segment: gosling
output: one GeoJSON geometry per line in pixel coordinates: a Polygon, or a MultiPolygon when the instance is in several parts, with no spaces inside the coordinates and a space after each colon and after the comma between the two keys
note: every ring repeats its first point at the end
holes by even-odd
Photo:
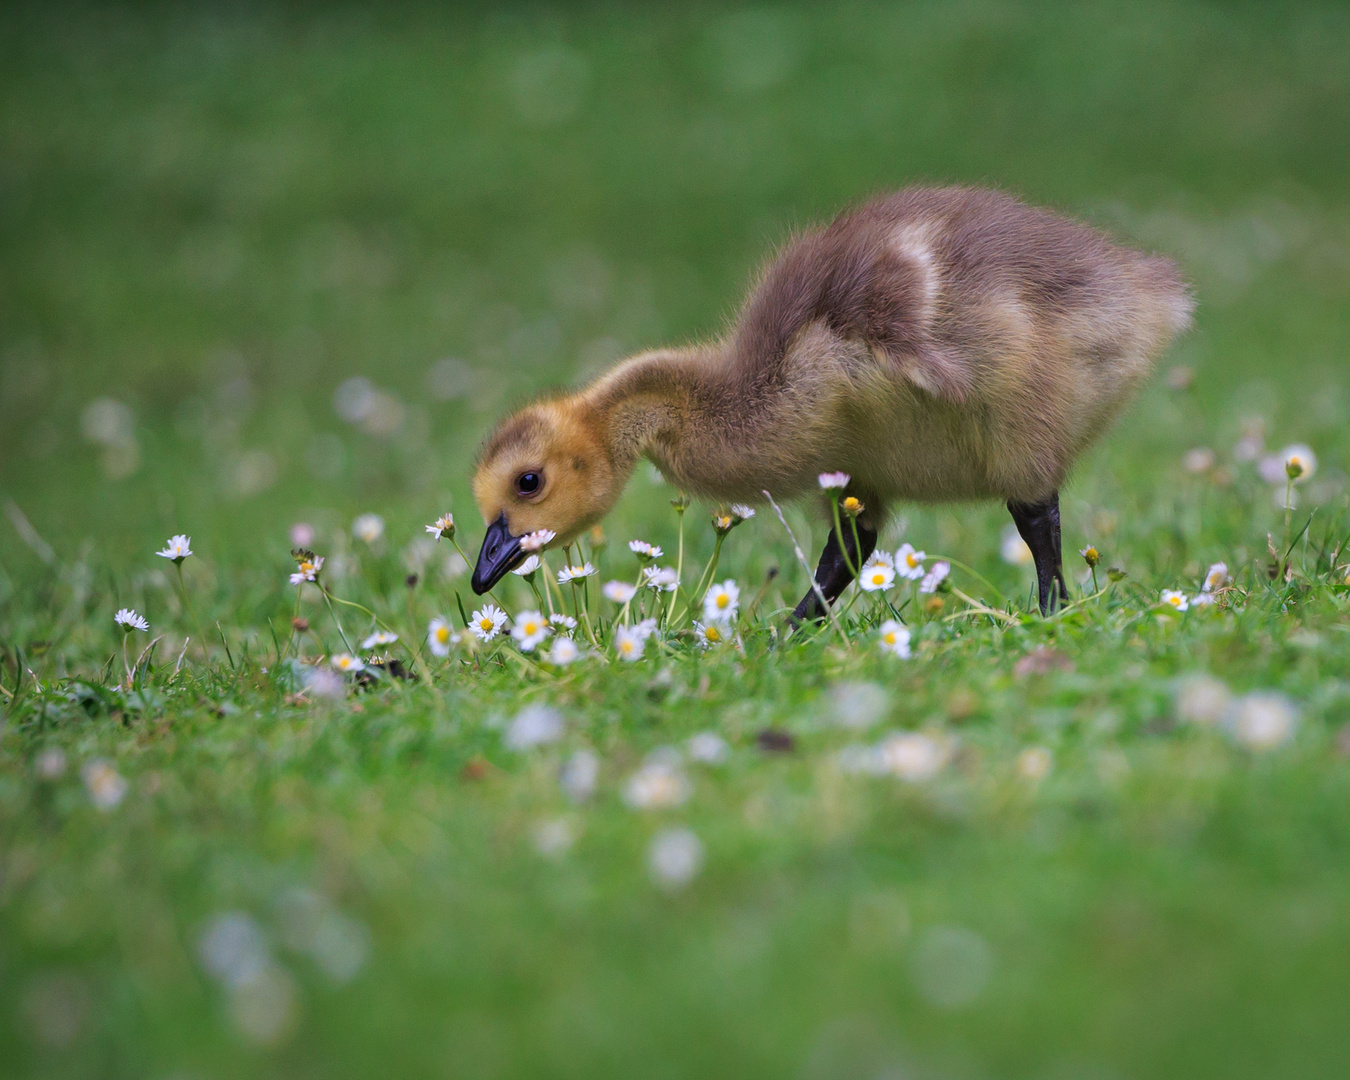
{"type": "Polygon", "coordinates": [[[1105,430],[1147,376],[1154,361],[1190,322],[1193,300],[1172,261],[1119,246],[1092,228],[989,189],[913,187],[847,210],[826,227],[795,237],[769,262],[728,334],[710,343],[649,351],[621,361],[585,389],[529,405],[501,422],[482,447],[472,486],[488,528],[471,582],[480,595],[526,557],[520,538],[545,529],[564,545],[599,521],[616,503],[640,456],[649,458],[671,484],[696,496],[725,503],[792,499],[819,492],[818,474],[839,471],[851,477],[842,495],[856,497],[865,507],[843,537],[831,529],[811,588],[794,611],[794,620],[819,619],[854,579],[853,570],[872,554],[889,505],[898,500],[924,503],[1002,499],[1034,558],[1041,612],[1050,613],[1064,595],[1058,494],[1073,461],[1105,430]]]}

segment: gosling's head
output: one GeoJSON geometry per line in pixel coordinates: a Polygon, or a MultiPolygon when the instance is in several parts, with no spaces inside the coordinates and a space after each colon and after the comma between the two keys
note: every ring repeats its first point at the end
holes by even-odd
{"type": "Polygon", "coordinates": [[[522,536],[543,530],[554,532],[553,546],[566,544],[600,520],[618,499],[622,485],[602,439],[597,413],[572,399],[559,399],[529,406],[504,420],[485,443],[477,465],[473,486],[476,501],[488,528],[472,578],[473,591],[482,595],[528,555],[520,546],[522,536]]]}

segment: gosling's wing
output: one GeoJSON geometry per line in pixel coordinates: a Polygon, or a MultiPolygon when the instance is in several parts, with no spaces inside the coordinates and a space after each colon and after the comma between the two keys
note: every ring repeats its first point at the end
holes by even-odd
{"type": "Polygon", "coordinates": [[[765,271],[742,312],[736,328],[737,352],[754,371],[756,381],[772,385],[787,377],[784,361],[794,339],[810,324],[821,322],[838,335],[862,342],[914,384],[933,396],[955,401],[963,401],[974,387],[974,368],[963,354],[931,332],[944,302],[941,269],[933,258],[926,225],[907,230],[865,208],[842,216],[825,230],[804,235],[787,245],[765,271]]]}

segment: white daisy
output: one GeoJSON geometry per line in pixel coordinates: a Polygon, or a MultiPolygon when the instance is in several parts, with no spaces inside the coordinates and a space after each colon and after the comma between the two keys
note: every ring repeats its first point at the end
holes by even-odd
{"type": "Polygon", "coordinates": [[[667,809],[682,805],[689,797],[692,790],[691,784],[671,755],[653,754],[651,758],[631,776],[625,784],[623,796],[628,805],[636,809],[648,810],[667,809]]]}
{"type": "Polygon", "coordinates": [[[446,513],[439,518],[431,525],[425,527],[426,532],[433,535],[438,540],[444,537],[453,537],[455,533],[455,524],[452,514],[446,513]]]}
{"type": "Polygon", "coordinates": [[[673,592],[677,588],[679,580],[676,572],[673,568],[663,567],[646,567],[643,571],[646,586],[660,591],[673,592]]]}
{"type": "Polygon", "coordinates": [[[692,736],[687,742],[687,753],[691,760],[708,764],[722,764],[730,754],[730,747],[722,737],[712,731],[705,731],[692,736]]]}
{"type": "Polygon", "coordinates": [[[632,583],[615,580],[611,580],[604,585],[602,591],[605,597],[615,603],[620,605],[628,603],[636,593],[637,589],[632,583]]]}
{"type": "Polygon", "coordinates": [[[745,521],[754,517],[756,512],[755,509],[744,504],[734,504],[729,507],[731,515],[741,521],[745,521]]]}
{"type": "Polygon", "coordinates": [[[110,763],[102,759],[95,759],[86,763],[81,769],[81,777],[91,800],[100,811],[107,812],[115,808],[124,798],[129,788],[128,782],[115,769],[110,763]]]}
{"type": "Polygon", "coordinates": [[[580,565],[574,565],[564,566],[558,573],[557,577],[559,586],[577,580],[583,580],[593,575],[597,572],[593,564],[588,561],[580,565]]]}
{"type": "Polygon", "coordinates": [[[511,634],[523,652],[533,651],[535,647],[544,641],[551,631],[548,622],[539,611],[526,611],[519,614],[515,619],[511,634]]]}
{"type": "Polygon", "coordinates": [[[1184,455],[1182,460],[1183,468],[1188,472],[1195,474],[1201,474],[1207,472],[1215,466],[1216,460],[1215,454],[1210,448],[1201,446],[1191,449],[1184,455]]]}
{"type": "Polygon", "coordinates": [[[125,633],[131,630],[149,631],[148,621],[131,609],[124,608],[118,610],[114,616],[115,623],[123,627],[125,633]]]}
{"type": "Polygon", "coordinates": [[[639,631],[636,627],[621,626],[615,630],[614,639],[614,647],[618,656],[625,661],[635,661],[642,658],[647,636],[639,631]]]}
{"type": "Polygon", "coordinates": [[[398,639],[398,635],[387,631],[379,630],[366,637],[362,643],[362,649],[368,650],[377,647],[395,643],[398,639]]]}
{"type": "Polygon", "coordinates": [[[554,641],[548,655],[549,662],[559,666],[566,666],[580,658],[580,649],[571,637],[557,636],[554,641]]]}
{"type": "Polygon", "coordinates": [[[643,641],[657,633],[658,628],[657,619],[653,617],[644,619],[633,627],[635,633],[639,634],[643,641]]]}
{"type": "Polygon", "coordinates": [[[703,600],[704,619],[708,622],[720,621],[729,622],[737,616],[739,602],[739,589],[737,583],[731,578],[719,584],[714,583],[707,591],[703,600]]]}
{"type": "Polygon", "coordinates": [[[453,630],[450,623],[442,617],[436,617],[431,620],[428,631],[428,644],[433,655],[443,658],[449,655],[453,646],[459,642],[461,636],[453,630]]]}
{"type": "Polygon", "coordinates": [[[551,625],[561,628],[569,637],[577,626],[577,620],[571,616],[561,613],[555,613],[549,616],[549,621],[551,625]]]}
{"type": "Polygon", "coordinates": [[[1164,589],[1161,594],[1161,603],[1171,607],[1180,612],[1184,612],[1188,610],[1189,606],[1189,601],[1187,596],[1184,592],[1164,589]]]}
{"type": "Polygon", "coordinates": [[[1256,751],[1269,751],[1285,743],[1294,737],[1299,717],[1297,707],[1289,698],[1277,692],[1264,691],[1250,693],[1239,698],[1232,704],[1225,718],[1226,726],[1232,737],[1249,749],[1256,751]]]}
{"type": "Polygon", "coordinates": [[[940,585],[950,575],[950,563],[946,561],[940,561],[935,563],[922,580],[919,586],[919,593],[924,594],[930,594],[935,593],[940,585]]]}
{"type": "Polygon", "coordinates": [[[661,557],[664,549],[641,540],[631,540],[628,545],[630,549],[633,553],[644,559],[653,559],[661,557]]]}
{"type": "Polygon", "coordinates": [[[720,623],[716,621],[705,623],[694,621],[693,625],[696,641],[701,648],[708,649],[727,640],[728,629],[725,623],[720,623]]]}
{"type": "Polygon", "coordinates": [[[511,572],[523,577],[526,577],[538,571],[541,565],[540,557],[536,554],[531,554],[524,561],[513,569],[511,572]]]}
{"type": "Polygon", "coordinates": [[[925,552],[915,550],[911,544],[905,542],[896,553],[894,565],[898,576],[911,580],[917,580],[923,577],[925,572],[923,563],[927,556],[925,552]]]}
{"type": "Polygon", "coordinates": [[[315,582],[325,560],[322,556],[316,557],[309,555],[304,555],[299,558],[297,572],[290,574],[290,584],[299,585],[305,582],[315,582]]]}
{"type": "Polygon", "coordinates": [[[859,587],[865,591],[876,591],[888,589],[896,579],[890,555],[884,552],[875,552],[862,566],[859,576],[859,587]]]}
{"type": "Polygon", "coordinates": [[[1285,475],[1296,482],[1302,482],[1311,478],[1317,470],[1317,459],[1310,447],[1302,444],[1295,444],[1285,448],[1281,453],[1282,462],[1285,475]]]}
{"type": "Polygon", "coordinates": [[[1201,589],[1205,593],[1211,593],[1223,588],[1232,581],[1225,562],[1217,562],[1209,567],[1201,589]]]}
{"type": "Polygon", "coordinates": [[[155,553],[160,556],[173,561],[177,564],[193,554],[190,547],[190,537],[182,534],[178,534],[170,538],[164,550],[155,553]]]}
{"type": "Polygon", "coordinates": [[[557,536],[553,530],[543,529],[529,533],[521,537],[519,544],[521,550],[527,552],[536,552],[540,551],[557,536]]]}
{"type": "Polygon", "coordinates": [[[333,668],[344,673],[356,673],[365,670],[365,664],[358,658],[346,653],[341,653],[333,656],[330,662],[333,668]]]}
{"type": "Polygon", "coordinates": [[[564,734],[565,725],[563,716],[558,710],[547,705],[533,704],[525,707],[515,716],[509,725],[503,740],[507,748],[518,751],[525,751],[541,745],[557,742],[564,734]]]}
{"type": "Polygon", "coordinates": [[[594,750],[584,747],[573,752],[560,768],[558,777],[559,785],[569,800],[575,803],[582,803],[589,799],[595,792],[601,769],[601,759],[594,750]]]}
{"type": "Polygon", "coordinates": [[[379,515],[372,513],[359,515],[353,522],[352,531],[354,536],[368,545],[373,545],[383,536],[385,529],[384,520],[379,515]]]}
{"type": "Polygon", "coordinates": [[[878,632],[880,649],[899,657],[907,659],[912,655],[910,646],[911,632],[907,627],[895,620],[886,620],[880,627],[878,632]]]}
{"type": "Polygon", "coordinates": [[[1175,693],[1175,714],[1184,721],[1207,726],[1217,725],[1227,714],[1233,699],[1231,691],[1224,682],[1205,673],[1194,673],[1183,678],[1178,682],[1175,693]]]}
{"type": "Polygon", "coordinates": [[[819,474],[818,479],[819,486],[824,490],[841,490],[847,486],[851,478],[846,472],[826,472],[819,474]]]}
{"type": "Polygon", "coordinates": [[[648,850],[648,868],[653,881],[662,890],[672,893],[686,887],[701,871],[704,860],[704,845],[693,831],[684,827],[664,829],[654,836],[648,850]]]}
{"type": "Polygon", "coordinates": [[[947,749],[931,736],[918,732],[901,732],[882,741],[877,748],[881,769],[909,782],[921,782],[932,778],[940,771],[947,759],[947,749]]]}
{"type": "Polygon", "coordinates": [[[1018,776],[1037,784],[1050,773],[1053,763],[1053,756],[1050,750],[1044,747],[1037,746],[1028,748],[1018,755],[1015,762],[1015,769],[1018,776]]]}
{"type": "Polygon", "coordinates": [[[505,612],[494,604],[487,604],[482,608],[473,612],[469,624],[470,631],[483,642],[488,642],[494,639],[500,632],[508,620],[505,612]]]}

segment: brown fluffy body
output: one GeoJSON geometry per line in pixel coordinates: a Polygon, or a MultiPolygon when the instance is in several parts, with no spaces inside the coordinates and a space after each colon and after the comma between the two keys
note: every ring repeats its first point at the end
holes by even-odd
{"type": "Polygon", "coordinates": [[[1192,300],[1172,261],[1117,245],[1092,228],[987,189],[909,188],[845,212],[827,227],[794,238],[768,263],[729,334],[712,343],[652,351],[626,359],[583,390],[530,405],[502,422],[483,447],[473,484],[485,521],[505,515],[512,535],[549,528],[565,543],[602,518],[616,502],[639,457],[649,457],[674,486],[721,503],[792,498],[816,491],[820,472],[846,471],[874,526],[893,500],[928,502],[991,498],[1031,504],[1057,492],[1073,462],[1108,426],[1147,376],[1154,361],[1191,320],[1192,300]],[[543,477],[539,492],[521,496],[515,480],[529,470],[543,477]]]}

